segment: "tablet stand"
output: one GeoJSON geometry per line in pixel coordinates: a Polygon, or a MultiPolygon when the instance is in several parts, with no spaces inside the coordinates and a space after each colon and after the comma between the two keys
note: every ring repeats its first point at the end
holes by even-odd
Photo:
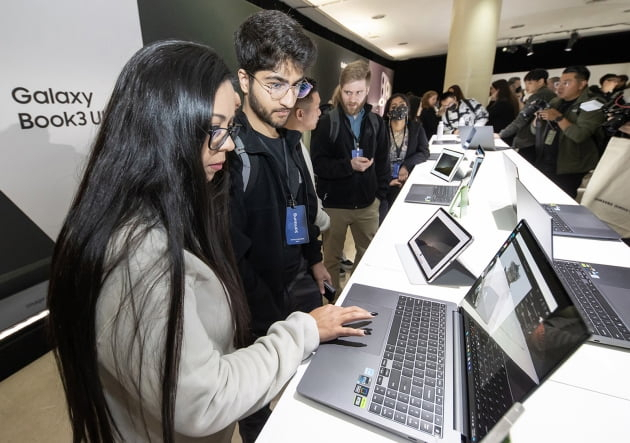
{"type": "Polygon", "coordinates": [[[468,185],[462,185],[458,190],[456,194],[448,208],[448,213],[456,218],[460,218],[466,215],[469,203],[468,192],[468,185]]]}
{"type": "Polygon", "coordinates": [[[411,284],[418,285],[434,284],[441,286],[470,286],[475,282],[476,278],[470,271],[457,260],[453,261],[443,269],[439,276],[432,282],[427,282],[416,260],[410,250],[407,244],[396,244],[395,247],[408,279],[411,284]]]}

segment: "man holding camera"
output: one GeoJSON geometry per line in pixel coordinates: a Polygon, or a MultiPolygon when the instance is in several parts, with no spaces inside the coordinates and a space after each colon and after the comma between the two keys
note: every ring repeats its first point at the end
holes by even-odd
{"type": "Polygon", "coordinates": [[[526,92],[530,95],[521,111],[512,122],[499,133],[499,137],[505,141],[513,137],[512,146],[518,149],[519,154],[520,154],[533,164],[535,160],[535,136],[530,129],[530,124],[534,118],[536,112],[557,95],[547,87],[548,72],[543,69],[535,69],[527,73],[524,79],[526,92]]]}
{"type": "Polygon", "coordinates": [[[601,126],[605,119],[604,113],[601,111],[602,103],[591,97],[588,90],[589,70],[583,66],[570,66],[563,71],[558,89],[558,97],[552,100],[549,108],[536,112],[538,123],[537,128],[536,159],[535,166],[574,199],[577,194],[577,190],[584,176],[597,165],[599,158],[599,145],[603,140],[603,131],[601,126]]]}

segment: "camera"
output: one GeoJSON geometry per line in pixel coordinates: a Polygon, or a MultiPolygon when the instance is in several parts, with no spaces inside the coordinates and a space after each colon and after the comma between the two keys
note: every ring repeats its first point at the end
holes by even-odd
{"type": "Polygon", "coordinates": [[[607,119],[601,126],[610,134],[616,133],[620,127],[630,120],[630,104],[626,103],[623,93],[625,91],[619,91],[611,97],[609,102],[602,106],[601,110],[606,115],[607,119]]]}
{"type": "Polygon", "coordinates": [[[520,113],[522,116],[528,119],[533,117],[536,112],[549,108],[549,104],[545,99],[541,99],[534,100],[523,108],[520,113]]]}

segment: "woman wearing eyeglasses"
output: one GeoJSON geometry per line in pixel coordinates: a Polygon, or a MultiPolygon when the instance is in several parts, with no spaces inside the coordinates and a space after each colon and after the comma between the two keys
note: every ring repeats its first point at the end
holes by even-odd
{"type": "Polygon", "coordinates": [[[341,335],[363,335],[363,331],[341,326],[372,315],[361,309],[327,306],[308,313],[295,313],[271,326],[266,335],[251,345],[248,311],[231,248],[228,209],[229,178],[224,163],[237,129],[233,123],[236,101],[228,68],[215,52],[202,45],[173,41],[153,43],[137,52],[125,66],[115,86],[75,199],[56,243],[49,286],[50,329],[70,411],[74,441],[110,442],[115,441],[230,441],[234,421],[272,399],[291,376],[300,362],[316,348],[320,340],[328,340],[341,335]]]}
{"type": "Polygon", "coordinates": [[[387,201],[381,202],[380,213],[380,221],[382,222],[389,209],[398,195],[402,187],[408,178],[414,166],[427,160],[429,155],[428,141],[422,123],[414,121],[409,121],[409,102],[407,96],[397,92],[389,98],[385,106],[386,114],[384,118],[388,127],[390,154],[391,174],[387,196],[387,201]]]}

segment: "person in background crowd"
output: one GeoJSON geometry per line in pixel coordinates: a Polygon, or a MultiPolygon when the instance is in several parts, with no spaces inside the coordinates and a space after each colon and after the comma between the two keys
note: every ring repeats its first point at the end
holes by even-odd
{"type": "MultiPolygon", "coordinates": [[[[309,93],[304,97],[297,100],[295,105],[290,114],[284,127],[287,129],[298,131],[304,133],[315,129],[321,113],[320,107],[321,99],[317,87],[317,82],[313,79],[308,77],[304,79],[313,86],[309,93]]],[[[328,214],[323,210],[321,200],[317,198],[318,204],[317,215],[315,223],[320,229],[321,232],[327,230],[330,224],[330,220],[328,214]]],[[[316,183],[309,151],[302,139],[300,143],[303,155],[313,183],[316,183]]]]}
{"type": "Polygon", "coordinates": [[[628,76],[629,75],[621,74],[617,76],[618,78],[618,83],[616,89],[615,87],[615,91],[617,91],[622,90],[627,88],[628,76]]]}
{"type": "MultiPolygon", "coordinates": [[[[500,79],[492,82],[490,89],[490,95],[491,101],[487,108],[489,114],[488,125],[493,126],[495,132],[499,132],[515,119],[520,109],[519,102],[516,96],[509,87],[507,80],[500,79]]],[[[505,142],[511,145],[511,138],[505,142]]]]}
{"type": "Polygon", "coordinates": [[[436,134],[440,119],[438,115],[438,110],[436,106],[438,99],[438,93],[432,89],[423,94],[420,109],[420,121],[425,132],[426,137],[429,139],[436,134]]]}
{"type": "Polygon", "coordinates": [[[372,315],[360,308],[320,307],[309,314],[295,313],[274,325],[251,346],[248,309],[230,243],[229,202],[229,175],[225,169],[226,153],[234,149],[236,100],[230,72],[221,58],[209,47],[189,42],[161,41],[142,48],[128,61],[116,82],[80,184],[57,241],[52,262],[48,297],[49,329],[66,396],[74,441],[108,442],[177,441],[230,442],[236,420],[273,398],[320,342],[342,335],[363,335],[363,331],[341,326],[372,315]]]}
{"type": "MultiPolygon", "coordinates": [[[[417,96],[411,92],[409,92],[406,94],[409,105],[409,120],[419,121],[420,108],[421,102],[421,97],[417,96]]],[[[387,112],[387,107],[385,107],[383,116],[384,118],[387,112]]]]}
{"type": "Polygon", "coordinates": [[[557,94],[557,89],[559,85],[560,79],[560,77],[556,76],[552,76],[554,77],[549,77],[547,81],[547,85],[548,89],[556,94],[557,94]]]}
{"type": "Polygon", "coordinates": [[[389,98],[385,106],[387,113],[384,118],[388,127],[391,173],[387,198],[381,201],[380,212],[380,223],[381,223],[413,169],[418,164],[428,160],[429,154],[428,141],[423,128],[419,122],[409,120],[409,104],[405,95],[396,93],[389,98]]]}
{"type": "Polygon", "coordinates": [[[457,134],[459,126],[485,126],[488,120],[488,113],[485,107],[474,99],[465,98],[461,89],[458,85],[452,85],[440,98],[440,107],[438,112],[444,124],[444,134],[457,134]]]}
{"type": "MultiPolygon", "coordinates": [[[[308,312],[322,304],[322,296],[325,292],[324,281],[330,281],[330,276],[323,264],[319,228],[315,223],[317,212],[317,199],[300,143],[301,133],[283,128],[297,99],[305,97],[313,86],[305,80],[305,72],[315,62],[317,51],[314,43],[295,20],[278,10],[261,10],[247,18],[235,32],[234,43],[239,68],[237,74],[243,98],[242,110],[236,114],[236,122],[242,126],[239,136],[243,148],[229,154],[229,166],[232,177],[231,196],[231,235],[236,257],[252,316],[252,330],[255,336],[262,336],[272,323],[285,318],[294,311],[308,312]],[[295,225],[288,226],[288,220],[295,220],[295,225]]],[[[266,404],[258,411],[239,422],[239,431],[244,442],[254,442],[271,412],[266,404]]]]}
{"type": "Polygon", "coordinates": [[[600,97],[602,100],[606,101],[610,100],[617,87],[619,83],[619,78],[616,74],[608,73],[600,77],[599,83],[599,87],[595,85],[591,86],[589,89],[592,95],[600,97]]]}
{"type": "Polygon", "coordinates": [[[520,89],[522,90],[521,80],[520,77],[510,77],[507,82],[509,86],[513,93],[515,93],[520,89]]]}
{"type": "Polygon", "coordinates": [[[599,157],[599,148],[597,139],[604,134],[601,125],[606,118],[599,108],[588,107],[587,102],[593,102],[588,90],[589,70],[583,66],[570,66],[563,71],[558,89],[558,97],[552,100],[549,108],[538,111],[535,119],[541,123],[537,128],[536,160],[535,166],[574,199],[577,194],[577,190],[585,174],[596,167],[599,157]]]}
{"type": "Polygon", "coordinates": [[[525,87],[529,96],[523,109],[509,125],[497,134],[507,143],[512,138],[512,142],[510,145],[518,149],[519,154],[532,163],[534,163],[536,157],[535,144],[535,136],[530,127],[530,123],[535,119],[535,111],[549,105],[549,101],[556,96],[547,86],[547,82],[548,72],[543,69],[534,69],[526,74],[524,78],[525,87]]]}
{"type": "Polygon", "coordinates": [[[349,63],[340,74],[338,106],[321,117],[311,139],[311,155],[317,182],[317,192],[330,219],[331,224],[329,230],[323,233],[324,261],[334,287],[339,288],[339,269],[347,231],[349,226],[357,249],[353,266],[357,266],[378,229],[380,201],[386,198],[390,174],[387,128],[381,117],[372,112],[372,107],[367,102],[371,75],[368,62],[360,60],[349,63]]]}

